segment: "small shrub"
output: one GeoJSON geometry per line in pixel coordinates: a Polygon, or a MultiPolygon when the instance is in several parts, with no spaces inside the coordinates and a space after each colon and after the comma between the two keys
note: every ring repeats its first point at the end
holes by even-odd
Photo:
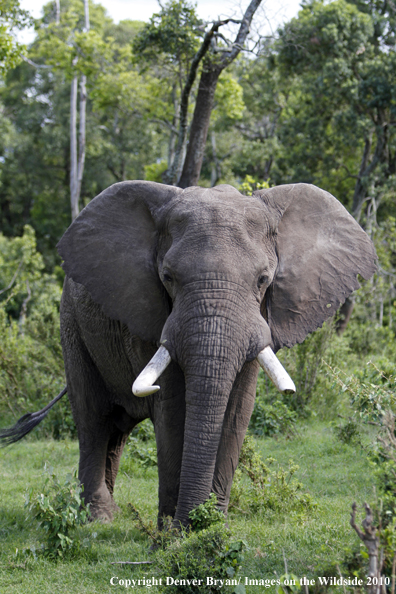
{"type": "Polygon", "coordinates": [[[222,511],[217,508],[217,499],[215,494],[211,492],[209,499],[196,507],[189,513],[189,518],[191,521],[191,530],[196,531],[206,529],[215,524],[220,523],[224,524],[225,520],[225,517],[222,511]]]}
{"type": "Polygon", "coordinates": [[[239,185],[239,190],[242,194],[247,196],[251,196],[254,191],[262,189],[266,189],[270,188],[270,184],[268,180],[264,180],[261,182],[256,178],[250,175],[246,175],[244,181],[239,185]]]}
{"type": "Polygon", "coordinates": [[[211,493],[210,497],[203,503],[195,507],[189,514],[191,522],[190,526],[186,529],[182,528],[175,528],[172,526],[173,520],[170,516],[162,518],[162,529],[158,530],[151,520],[147,522],[141,516],[138,510],[133,504],[129,503],[128,506],[132,513],[132,517],[140,531],[144,533],[151,541],[154,548],[158,548],[165,549],[175,538],[179,538],[181,534],[186,538],[193,531],[199,531],[208,528],[217,524],[225,525],[225,517],[222,511],[217,508],[217,499],[214,493],[211,493]]]}
{"type": "Polygon", "coordinates": [[[272,404],[265,403],[261,398],[257,398],[256,400],[249,427],[250,431],[256,435],[261,436],[271,436],[280,434],[284,434],[289,437],[295,435],[296,430],[295,427],[297,416],[296,412],[289,409],[288,406],[279,400],[275,400],[272,404]]]}
{"type": "Polygon", "coordinates": [[[304,512],[312,510],[317,506],[310,494],[302,492],[303,484],[292,477],[299,467],[290,460],[287,470],[281,467],[274,468],[275,460],[269,457],[264,461],[257,450],[252,437],[247,435],[243,445],[231,492],[230,507],[242,510],[257,511],[261,509],[276,511],[291,511],[304,512]]]}
{"type": "MultiPolygon", "coordinates": [[[[394,575],[396,559],[396,416],[395,377],[388,377],[371,363],[363,373],[348,376],[340,371],[330,368],[335,381],[343,392],[349,395],[354,414],[347,424],[339,430],[344,439],[352,440],[359,427],[359,423],[367,423],[376,427],[378,432],[373,443],[367,447],[368,461],[374,468],[376,501],[370,507],[365,504],[366,516],[362,524],[364,532],[358,527],[359,521],[355,522],[356,504],[353,505],[353,526],[362,541],[359,553],[352,556],[355,564],[353,575],[367,575],[367,568],[369,557],[376,557],[378,561],[377,571],[379,576],[388,577],[390,581],[394,575]],[[377,551],[373,552],[373,533],[378,537],[377,551]],[[370,548],[366,545],[370,541],[370,548]]],[[[347,566],[348,554],[340,564],[342,570],[347,566]]]]}
{"type": "Polygon", "coordinates": [[[334,428],[334,432],[338,440],[345,444],[352,445],[356,445],[360,443],[361,435],[359,424],[355,420],[351,418],[344,424],[334,428]]]}
{"type": "Polygon", "coordinates": [[[323,360],[325,354],[331,360],[337,360],[344,355],[345,345],[343,339],[334,334],[334,323],[330,321],[323,324],[323,327],[310,334],[302,344],[297,344],[289,349],[282,349],[277,355],[296,385],[296,394],[281,397],[277,390],[264,374],[260,372],[257,385],[257,400],[275,407],[275,411],[271,411],[270,415],[275,416],[276,423],[275,430],[279,419],[286,415],[286,419],[280,423],[279,433],[290,431],[293,427],[293,418],[286,410],[295,412],[297,417],[307,418],[313,414],[311,408],[317,412],[318,408],[328,417],[334,407],[335,397],[339,394],[338,390],[332,388],[332,383],[323,372],[325,368],[323,360]],[[278,401],[283,403],[286,408],[279,407],[278,401]]]}
{"type": "Polygon", "coordinates": [[[244,585],[238,585],[237,575],[240,570],[243,559],[244,542],[240,540],[232,542],[229,530],[225,528],[224,524],[216,523],[215,525],[197,532],[192,532],[185,538],[178,538],[164,551],[159,552],[156,560],[159,567],[159,575],[172,576],[174,583],[160,586],[160,592],[172,591],[181,594],[212,593],[222,591],[223,586],[234,586],[226,591],[243,594],[245,590],[244,585]],[[217,580],[222,580],[224,584],[218,583],[210,583],[206,576],[212,576],[217,580]],[[201,580],[199,586],[187,583],[194,580],[201,580]]]}
{"type": "MultiPolygon", "coordinates": [[[[13,424],[22,414],[35,411],[43,407],[62,390],[65,384],[63,359],[60,342],[59,309],[62,291],[57,278],[44,272],[44,260],[37,250],[34,229],[25,225],[23,237],[8,238],[0,234],[0,421],[2,425],[13,424]]],[[[47,417],[35,434],[54,437],[75,436],[76,432],[66,398],[47,417]]]]}
{"type": "Polygon", "coordinates": [[[164,174],[168,167],[168,166],[166,161],[160,161],[162,162],[149,164],[144,166],[144,179],[149,181],[160,182],[164,181],[162,179],[163,172],[164,174]]]}
{"type": "Polygon", "coordinates": [[[154,430],[151,420],[147,419],[133,429],[133,430],[125,446],[124,455],[125,459],[135,462],[140,467],[145,469],[151,467],[157,466],[157,454],[154,430]]]}
{"type": "Polygon", "coordinates": [[[179,594],[206,593],[218,592],[223,586],[219,583],[211,583],[207,582],[207,576],[212,576],[218,580],[223,580],[223,585],[234,586],[233,590],[227,590],[236,594],[244,594],[245,590],[244,585],[238,585],[238,581],[235,577],[240,570],[243,559],[243,551],[246,545],[242,540],[233,541],[230,532],[225,526],[225,516],[217,507],[216,495],[212,494],[207,501],[193,509],[189,515],[192,522],[188,529],[177,529],[172,526],[172,518],[163,518],[163,530],[157,530],[152,521],[148,522],[143,520],[138,510],[130,503],[129,508],[132,512],[132,516],[140,531],[148,537],[152,544],[152,548],[158,549],[156,558],[157,570],[157,577],[171,576],[174,581],[169,584],[162,583],[159,592],[175,591],[179,594]],[[194,580],[201,580],[200,585],[191,583],[194,580]]]}
{"type": "Polygon", "coordinates": [[[75,474],[68,474],[62,484],[51,467],[45,467],[45,471],[48,475],[45,481],[44,488],[40,494],[34,494],[31,488],[26,495],[25,506],[28,510],[28,516],[38,521],[46,536],[46,540],[42,549],[45,556],[55,558],[78,554],[82,548],[86,548],[89,544],[88,540],[81,541],[75,530],[89,519],[89,506],[85,505],[82,495],[83,487],[79,482],[75,474]]]}

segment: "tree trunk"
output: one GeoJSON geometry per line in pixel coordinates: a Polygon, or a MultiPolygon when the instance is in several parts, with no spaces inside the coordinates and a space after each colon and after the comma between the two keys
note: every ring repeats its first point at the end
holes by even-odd
{"type": "Polygon", "coordinates": [[[200,176],[211,113],[214,103],[214,95],[220,73],[233,62],[241,50],[246,40],[252,19],[262,0],[251,0],[241,22],[238,33],[234,42],[221,58],[215,57],[205,62],[201,76],[189,138],[189,142],[182,172],[178,186],[182,188],[197,185],[200,176]]]}
{"type": "Polygon", "coordinates": [[[89,16],[89,0],[84,0],[84,6],[85,24],[85,30],[88,31],[89,31],[90,27],[89,16]]]}
{"type": "Polygon", "coordinates": [[[178,186],[182,188],[198,185],[203,159],[206,141],[210,122],[210,118],[214,103],[214,97],[217,84],[221,69],[211,69],[202,71],[196,102],[193,119],[190,132],[190,140],[188,145],[182,173],[178,186]]]}
{"type": "Polygon", "coordinates": [[[216,21],[205,35],[201,46],[193,58],[186,82],[182,91],[179,114],[179,127],[177,143],[172,163],[164,177],[165,182],[169,184],[176,184],[180,176],[185,158],[186,152],[186,147],[188,132],[188,111],[189,99],[193,84],[194,84],[199,65],[208,51],[214,35],[222,25],[229,21],[216,21]]]}
{"type": "Polygon", "coordinates": [[[77,152],[77,133],[76,129],[77,123],[77,96],[78,78],[76,75],[72,81],[71,87],[70,106],[70,185],[71,211],[72,221],[79,215],[79,207],[78,202],[79,198],[78,193],[77,152]]]}
{"type": "Polygon", "coordinates": [[[60,0],[55,0],[56,16],[56,24],[59,25],[60,23],[60,0]]]}
{"type": "Polygon", "coordinates": [[[366,139],[360,168],[355,187],[352,209],[352,213],[355,219],[359,221],[361,210],[367,194],[367,185],[370,176],[380,164],[385,163],[389,171],[388,129],[385,113],[381,110],[378,110],[375,132],[376,136],[376,143],[374,152],[370,162],[369,158],[372,146],[372,138],[373,130],[366,139]]]}
{"type": "Polygon", "coordinates": [[[80,84],[80,97],[79,130],[79,147],[78,170],[77,190],[78,200],[79,200],[81,193],[81,188],[84,169],[85,160],[86,130],[86,104],[87,100],[86,85],[86,76],[82,74],[80,84]]]}
{"type": "MultiPolygon", "coordinates": [[[[82,75],[80,83],[80,103],[79,126],[79,140],[77,148],[77,103],[78,77],[76,76],[72,79],[70,109],[70,153],[71,157],[70,174],[71,215],[73,222],[79,213],[79,202],[85,162],[86,128],[86,103],[87,99],[86,86],[86,76],[82,75]],[[77,149],[78,151],[78,159],[77,156],[77,149]]],[[[89,19],[89,7],[88,0],[84,0],[85,22],[85,31],[89,31],[90,26],[89,19]]],[[[77,64],[77,58],[74,58],[73,65],[77,64]]]]}
{"type": "Polygon", "coordinates": [[[214,130],[211,134],[212,156],[212,162],[211,179],[210,186],[214,187],[221,175],[221,170],[219,160],[217,154],[216,140],[216,136],[214,130]]]}
{"type": "Polygon", "coordinates": [[[352,314],[354,307],[354,297],[348,297],[340,308],[338,314],[339,312],[339,317],[336,322],[335,328],[338,335],[342,335],[346,328],[348,324],[352,314]]]}
{"type": "Polygon", "coordinates": [[[172,88],[172,101],[174,108],[174,114],[172,123],[172,127],[169,139],[168,150],[168,169],[169,171],[174,160],[175,155],[176,139],[176,130],[178,126],[180,107],[177,100],[176,91],[176,85],[174,84],[172,88]]]}

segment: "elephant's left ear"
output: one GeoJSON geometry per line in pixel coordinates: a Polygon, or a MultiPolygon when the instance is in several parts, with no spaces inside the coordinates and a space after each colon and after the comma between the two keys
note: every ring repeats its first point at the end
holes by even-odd
{"type": "Polygon", "coordinates": [[[371,240],[340,202],[330,194],[312,185],[304,184],[292,184],[255,192],[254,195],[262,200],[277,223],[276,248],[278,263],[272,284],[267,291],[265,301],[266,315],[271,331],[275,351],[284,346],[290,347],[304,340],[307,334],[321,326],[326,319],[332,316],[349,295],[360,286],[357,277],[358,273],[367,280],[376,271],[376,253],[371,240]]]}
{"type": "Polygon", "coordinates": [[[102,306],[103,311],[111,318],[127,324],[132,334],[139,336],[144,340],[155,342],[159,340],[163,326],[169,314],[169,302],[158,275],[156,263],[156,253],[161,213],[182,190],[174,187],[147,181],[125,181],[111,186],[91,201],[84,209],[68,229],[58,244],[58,250],[64,261],[63,267],[67,275],[76,282],[85,286],[94,301],[102,306]]]}

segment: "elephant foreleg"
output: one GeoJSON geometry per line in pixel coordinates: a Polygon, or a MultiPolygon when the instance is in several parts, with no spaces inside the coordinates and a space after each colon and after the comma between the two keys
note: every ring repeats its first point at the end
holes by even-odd
{"type": "Polygon", "coordinates": [[[227,513],[233,477],[238,464],[239,456],[246,433],[254,405],[259,364],[255,360],[245,364],[235,380],[230,396],[225,415],[221,438],[216,461],[212,490],[216,495],[220,509],[227,513]]]}

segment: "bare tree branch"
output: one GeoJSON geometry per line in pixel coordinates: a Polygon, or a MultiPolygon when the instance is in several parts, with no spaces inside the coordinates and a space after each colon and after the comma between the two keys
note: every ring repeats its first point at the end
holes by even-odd
{"type": "Polygon", "coordinates": [[[22,266],[23,262],[23,260],[21,260],[8,286],[0,291],[0,295],[6,292],[11,289],[15,282],[19,272],[22,266]]]}
{"type": "Polygon", "coordinates": [[[364,544],[368,550],[369,558],[369,577],[377,577],[378,569],[379,539],[377,535],[377,527],[373,525],[373,515],[370,507],[366,502],[364,505],[366,512],[366,516],[362,523],[364,531],[359,528],[356,523],[356,513],[357,507],[356,503],[353,503],[351,515],[350,524],[364,544]]]}

